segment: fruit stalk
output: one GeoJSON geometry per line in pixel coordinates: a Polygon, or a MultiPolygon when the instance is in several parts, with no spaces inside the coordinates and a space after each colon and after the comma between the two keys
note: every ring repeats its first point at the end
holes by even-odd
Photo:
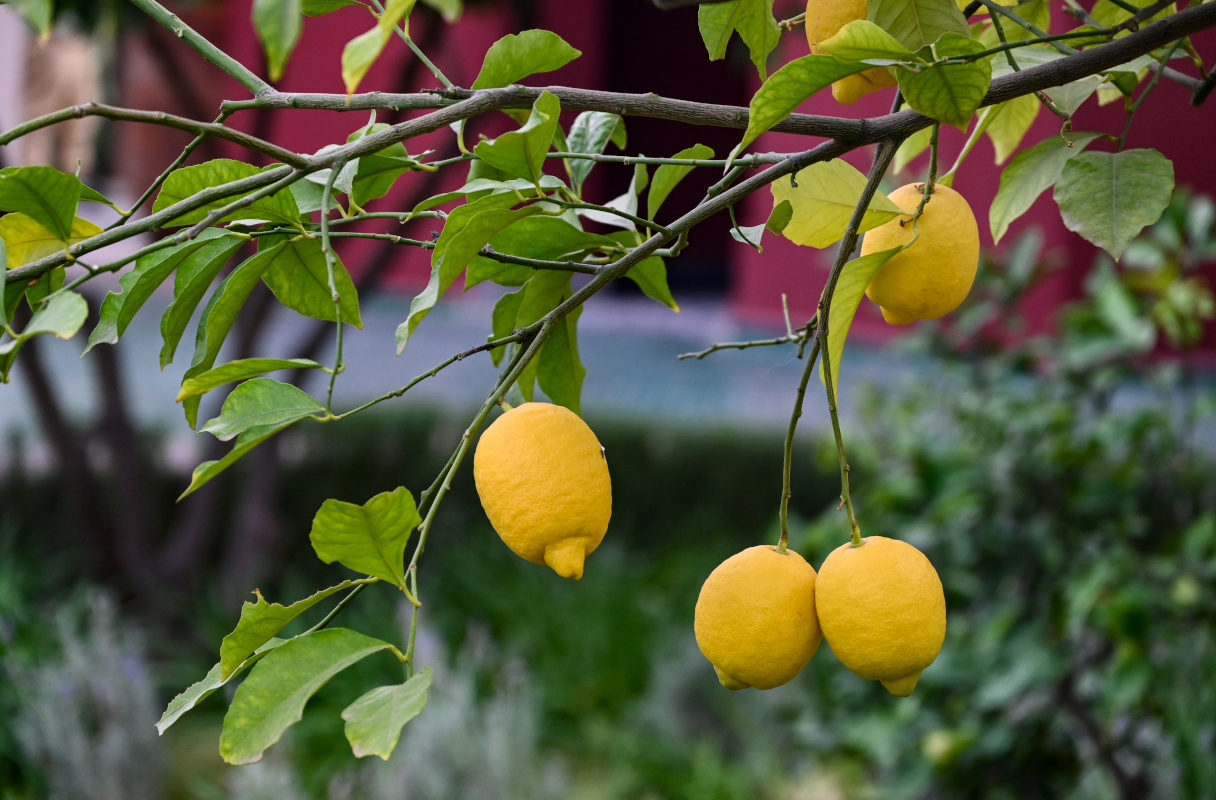
{"type": "MultiPolygon", "coordinates": [[[[829,308],[840,274],[857,244],[858,232],[864,213],[877,190],[881,180],[887,171],[903,137],[897,137],[883,141],[879,144],[866,182],[839,247],[836,259],[829,274],[818,308],[818,324],[815,342],[821,351],[826,351],[828,334],[830,329],[829,308]]],[[[861,536],[851,499],[849,484],[849,468],[841,431],[830,359],[824,359],[822,366],[827,402],[839,459],[841,475],[841,500],[849,519],[852,543],[855,547],[861,545],[861,536]]]]}

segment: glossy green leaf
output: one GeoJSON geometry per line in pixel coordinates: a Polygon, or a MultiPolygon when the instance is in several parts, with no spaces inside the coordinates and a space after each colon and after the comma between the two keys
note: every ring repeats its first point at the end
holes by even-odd
{"type": "MultiPolygon", "coordinates": [[[[659,209],[670,193],[695,167],[689,166],[664,164],[657,167],[650,183],[647,206],[647,218],[654,219],[659,209]]],[[[715,155],[711,148],[702,144],[697,144],[673,154],[672,158],[685,159],[712,159],[715,155]]]]}
{"type": "Polygon", "coordinates": [[[387,760],[397,745],[403,727],[424,710],[427,698],[426,694],[432,680],[432,669],[426,666],[402,684],[378,687],[364,694],[344,710],[341,715],[345,723],[345,734],[356,757],[375,755],[387,760]]]}
{"type": "Polygon", "coordinates": [[[556,34],[547,30],[532,29],[516,34],[509,34],[496,41],[487,51],[481,68],[472,85],[471,89],[499,88],[514,84],[531,75],[554,71],[581,55],[581,51],[577,50],[556,34]]]}
{"type": "Polygon", "coordinates": [[[102,233],[102,229],[93,223],[82,218],[75,218],[72,222],[68,238],[64,239],[55,234],[33,218],[19,212],[13,212],[0,217],[0,238],[5,242],[6,258],[9,269],[32,263],[42,258],[62,252],[73,244],[102,233]]]}
{"type": "Polygon", "coordinates": [[[546,154],[551,146],[561,110],[560,102],[556,96],[546,90],[535,100],[528,121],[518,130],[504,133],[493,140],[480,142],[474,149],[474,153],[486,163],[508,174],[533,181],[538,181],[544,168],[546,154]]]}
{"type": "MultiPolygon", "coordinates": [[[[899,86],[910,106],[924,115],[961,127],[966,125],[986,94],[991,78],[991,60],[987,58],[976,61],[953,64],[939,63],[920,71],[898,70],[899,86]]],[[[935,45],[936,56],[941,59],[974,54],[983,50],[983,45],[969,37],[946,33],[935,45]]]]}
{"type": "MultiPolygon", "coordinates": [[[[183,381],[197,376],[213,367],[220,350],[238,314],[269,263],[274,251],[262,251],[246,260],[232,271],[213,292],[200,317],[194,353],[191,365],[183,374],[183,381]]],[[[193,427],[197,419],[199,396],[184,398],[182,405],[188,423],[193,427]]]]}
{"type": "Polygon", "coordinates": [[[62,339],[71,338],[85,322],[88,312],[87,303],[83,297],[73,292],[60,291],[51,295],[49,299],[35,311],[26,326],[15,339],[11,339],[0,345],[0,382],[7,382],[11,368],[18,352],[27,341],[38,335],[50,334],[62,339]]]}
{"type": "Polygon", "coordinates": [[[190,257],[178,265],[174,282],[174,295],[162,316],[160,326],[163,342],[160,354],[160,365],[162,370],[172,362],[181,338],[201,300],[220,272],[245,241],[238,237],[225,237],[215,239],[192,253],[190,257]]]}
{"type": "Polygon", "coordinates": [[[9,321],[7,290],[7,273],[8,269],[7,260],[7,253],[3,238],[0,238],[0,327],[7,325],[9,321]]]}
{"type": "Polygon", "coordinates": [[[397,25],[404,21],[406,33],[408,34],[408,16],[417,0],[388,0],[384,7],[384,11],[380,14],[375,27],[347,42],[344,47],[341,59],[343,81],[348,94],[353,93],[366,75],[372,64],[376,61],[391,38],[397,25]]]}
{"type": "MultiPolygon", "coordinates": [[[[808,166],[791,177],[783,177],[770,185],[774,206],[786,201],[790,204],[792,216],[782,232],[785,237],[797,244],[819,248],[825,248],[838,241],[846,232],[850,218],[866,184],[866,177],[844,160],[834,159],[808,166]]],[[[883,194],[875,193],[859,227],[859,232],[863,232],[898,216],[901,210],[883,194]]]]}
{"type": "Polygon", "coordinates": [[[271,81],[278,81],[281,77],[286,63],[295,47],[302,29],[302,9],[301,0],[253,0],[252,11],[253,26],[265,53],[271,81]]]}
{"type": "Polygon", "coordinates": [[[869,20],[856,20],[845,25],[836,34],[817,44],[817,52],[834,56],[843,61],[867,61],[873,64],[892,64],[902,61],[922,61],[918,56],[885,30],[869,20]]]}
{"type": "Polygon", "coordinates": [[[954,0],[869,0],[867,8],[867,19],[880,27],[914,53],[938,41],[943,34],[951,33],[966,37],[969,31],[968,25],[954,0]]]}
{"type": "Polygon", "coordinates": [[[829,55],[809,55],[787,63],[766,80],[750,101],[748,126],[741,141],[731,152],[732,159],[742,152],[760,135],[792,113],[803,101],[840,78],[868,68],[866,64],[845,62],[829,55]]]}
{"type": "Polygon", "coordinates": [[[365,3],[360,2],[360,0],[301,0],[301,13],[307,16],[319,16],[327,14],[348,6],[358,6],[367,7],[365,3]]]}
{"type": "Polygon", "coordinates": [[[1149,149],[1134,149],[1117,152],[1086,152],[1069,159],[1062,169],[1054,191],[1065,226],[1118,259],[1131,240],[1145,227],[1157,221],[1169,203],[1174,187],[1174,171],[1172,163],[1158,151],[1149,149]]]}
{"type": "Polygon", "coordinates": [[[197,376],[184,381],[177,397],[179,402],[188,397],[204,394],[219,386],[245,380],[281,370],[314,369],[324,369],[322,364],[309,359],[246,358],[233,361],[213,368],[197,376]]]}
{"type": "Polygon", "coordinates": [[[91,332],[85,353],[98,344],[113,344],[118,341],[136,314],[164,281],[185,264],[213,258],[217,252],[231,253],[240,243],[239,239],[227,235],[217,229],[207,229],[196,239],[151,252],[137,259],[135,267],[123,274],[119,281],[120,291],[108,293],[101,304],[98,323],[91,332]]]}
{"type": "MultiPolygon", "coordinates": [[[[626,273],[626,277],[635,283],[644,294],[678,313],[679,307],[672,294],[668,285],[666,264],[662,258],[657,256],[650,256],[635,265],[626,273]]],[[[631,232],[624,231],[607,235],[610,239],[627,248],[636,246],[636,237],[631,232]]]]}
{"type": "MultiPolygon", "coordinates": [[[[220,459],[202,462],[193,470],[190,484],[177,499],[182,500],[216,477],[261,443],[290,425],[289,423],[284,425],[250,428],[237,436],[231,450],[220,459]]],[[[183,404],[198,400],[197,396],[186,400],[183,404]]],[[[193,413],[197,414],[197,401],[193,413]]]]}
{"type": "Polygon", "coordinates": [[[199,430],[211,433],[222,441],[227,441],[250,429],[275,426],[281,427],[322,412],[324,408],[312,397],[294,385],[280,382],[269,378],[260,377],[245,381],[232,390],[225,400],[219,415],[205,423],[199,430]]]}
{"type": "Polygon", "coordinates": [[[390,644],[347,629],[330,628],[293,639],[266,653],[254,666],[249,675],[237,689],[224,720],[220,740],[220,755],[229,764],[247,764],[259,761],[265,750],[276,742],[289,727],[301,719],[304,706],[314,693],[336,674],[374,653],[392,649],[390,644]]]}
{"type": "Polygon", "coordinates": [[[994,242],[999,242],[1013,222],[1025,213],[1042,193],[1055,184],[1066,162],[1083,151],[1088,144],[1101,134],[1080,132],[1069,137],[1053,136],[1017,154],[1002,171],[998,190],[989,209],[989,223],[994,242]]]}
{"type": "MultiPolygon", "coordinates": [[[[250,164],[230,159],[215,159],[201,164],[180,168],[169,174],[153,204],[153,213],[158,212],[208,189],[260,174],[262,170],[250,164]]],[[[259,220],[298,226],[300,212],[290,191],[285,189],[255,201],[222,217],[219,221],[259,220]]],[[[214,201],[165,223],[165,227],[190,225],[201,221],[211,212],[245,196],[239,194],[214,201]]]]}
{"type": "Polygon", "coordinates": [[[289,640],[272,638],[260,646],[250,655],[234,667],[224,677],[222,663],[216,663],[203,678],[188,687],[171,700],[156,725],[159,735],[163,733],[182,716],[207,697],[249,668],[267,652],[283,644],[289,640]]]}
{"type": "Polygon", "coordinates": [[[0,169],[0,211],[20,212],[33,219],[60,240],[70,239],[78,203],[84,187],[76,176],[48,166],[26,166],[0,169]]]}
{"type": "Polygon", "coordinates": [[[1105,79],[1101,76],[1089,76],[1058,87],[1046,88],[1043,93],[1065,113],[1070,115],[1076,112],[1101,86],[1105,79]]]}
{"type": "Polygon", "coordinates": [[[463,12],[463,0],[422,0],[424,4],[439,12],[445,21],[449,24],[456,22],[463,12]]]}
{"type": "Polygon", "coordinates": [[[266,253],[267,261],[262,278],[281,304],[302,315],[326,321],[337,321],[340,308],[342,322],[358,328],[362,327],[357,290],[338,255],[334,253],[334,282],[341,301],[335,305],[329,286],[328,270],[324,251],[320,238],[299,236],[270,248],[266,253]]]}
{"type": "MultiPolygon", "coordinates": [[[[496,319],[493,324],[505,326],[507,331],[528,326],[538,321],[570,295],[570,274],[557,271],[537,271],[527,280],[519,294],[519,300],[505,305],[500,300],[501,314],[512,308],[516,311],[514,320],[496,319]]],[[[541,358],[539,354],[523,370],[516,384],[526,401],[532,399],[540,365],[541,358]]],[[[557,390],[560,397],[566,387],[558,385],[557,390]]],[[[500,315],[500,309],[496,307],[495,316],[500,315]]],[[[576,371],[568,377],[578,378],[576,371]]],[[[559,401],[551,396],[555,403],[559,401]]]]}
{"type": "Polygon", "coordinates": [[[337,562],[354,571],[390,582],[404,590],[406,586],[404,568],[404,550],[413,532],[422,522],[411,493],[403,486],[392,491],[380,493],[361,506],[328,498],[314,516],[309,539],[317,555],[325,564],[337,562]]]}
{"type": "MultiPolygon", "coordinates": [[[[571,126],[567,141],[567,148],[569,152],[598,155],[602,154],[618,129],[624,131],[624,122],[621,116],[613,113],[598,111],[584,111],[577,116],[571,126]]],[[[575,187],[579,189],[594,166],[596,162],[589,159],[571,159],[566,161],[566,169],[575,187]]]]}
{"type": "Polygon", "coordinates": [[[573,309],[556,323],[551,333],[542,346],[538,355],[537,380],[540,387],[554,403],[567,407],[577,414],[580,410],[581,391],[586,373],[579,354],[577,338],[577,322],[582,310],[581,306],[573,309]]]}
{"type": "MultiPolygon", "coordinates": [[[[523,291],[505,294],[497,301],[491,314],[491,334],[488,340],[501,339],[513,333],[517,329],[516,322],[523,297],[523,291]]],[[[495,366],[499,365],[506,353],[507,347],[499,347],[490,351],[491,357],[495,366]]]]}
{"type": "Polygon", "coordinates": [[[630,219],[613,212],[617,211],[636,216],[638,211],[638,199],[641,193],[650,184],[646,164],[636,164],[629,188],[621,195],[603,204],[603,209],[579,209],[577,214],[598,223],[631,231],[636,229],[635,223],[630,219]]]}
{"type": "MultiPolygon", "coordinates": [[[[613,237],[590,233],[577,227],[563,217],[537,215],[520,219],[498,233],[489,244],[496,252],[549,261],[581,260],[585,254],[598,248],[612,247],[617,243],[613,237]]],[[[534,274],[534,269],[528,266],[503,263],[478,254],[470,263],[466,275],[466,289],[487,280],[506,286],[520,286],[534,274]]]]}
{"type": "Polygon", "coordinates": [[[903,141],[898,148],[892,162],[892,173],[902,173],[906,167],[920,155],[930,148],[933,129],[931,125],[920,129],[912,134],[903,141]]]}
{"type": "Polygon", "coordinates": [[[839,277],[829,305],[826,355],[822,353],[819,370],[820,378],[826,383],[824,364],[825,357],[830,365],[834,394],[838,398],[841,374],[840,367],[845,343],[855,315],[865,291],[872,279],[891,256],[900,251],[903,246],[869,254],[852,260],[846,263],[839,277]]]}
{"type": "Polygon", "coordinates": [[[711,61],[724,58],[731,37],[737,31],[750,52],[751,59],[763,81],[767,76],[766,64],[768,57],[777,45],[780,31],[773,14],[773,0],[730,0],[726,2],[699,5],[698,13],[698,27],[711,61]]]}
{"type": "Polygon", "coordinates": [[[496,194],[459,207],[450,212],[432,255],[432,272],[427,287],[413,299],[406,320],[399,325],[396,332],[397,352],[401,352],[413,331],[479,251],[501,231],[517,221],[540,211],[535,205],[512,210],[516,198],[510,195],[496,194]]]}
{"type": "Polygon", "coordinates": [[[338,593],[351,589],[365,581],[347,580],[339,584],[319,591],[308,597],[286,606],[275,603],[268,603],[258,590],[254,591],[255,601],[243,603],[238,621],[234,629],[222,639],[220,649],[220,670],[216,677],[225,680],[230,679],[244,663],[267,643],[273,640],[287,625],[322,601],[338,593]]]}

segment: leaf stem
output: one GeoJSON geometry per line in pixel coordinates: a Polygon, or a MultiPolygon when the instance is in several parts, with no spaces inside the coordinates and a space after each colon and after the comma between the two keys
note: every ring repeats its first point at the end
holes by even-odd
{"type": "Polygon", "coordinates": [[[343,357],[343,325],[340,293],[336,286],[335,273],[335,263],[336,257],[331,240],[329,226],[329,204],[333,197],[333,190],[336,179],[346,163],[340,162],[330,168],[322,194],[320,213],[320,233],[322,249],[325,260],[328,285],[335,312],[336,334],[334,363],[330,373],[326,395],[326,412],[332,414],[334,390],[337,376],[344,368],[343,357]]]}

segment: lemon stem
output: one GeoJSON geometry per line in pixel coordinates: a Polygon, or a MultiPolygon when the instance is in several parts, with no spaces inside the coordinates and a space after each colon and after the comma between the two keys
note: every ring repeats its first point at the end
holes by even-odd
{"type": "Polygon", "coordinates": [[[930,199],[933,192],[937,179],[939,148],[939,141],[940,123],[935,123],[932,127],[930,143],[930,159],[928,176],[924,184],[922,197],[915,210],[912,219],[914,226],[921,215],[925,206],[930,199]]]}
{"type": "Polygon", "coordinates": [[[812,349],[807,357],[797,391],[796,398],[785,438],[784,449],[782,491],[779,514],[780,536],[777,547],[780,552],[786,552],[788,545],[788,504],[792,494],[791,481],[794,440],[798,422],[802,414],[803,405],[813,366],[816,362],[820,347],[819,341],[815,334],[814,319],[805,329],[804,339],[812,339],[812,349]]]}
{"type": "MultiPolygon", "coordinates": [[[[829,310],[839,277],[857,244],[858,232],[864,215],[903,138],[897,137],[883,141],[879,144],[864,188],[854,209],[818,305],[818,323],[815,343],[821,352],[827,350],[830,327],[829,310]]],[[[838,454],[841,476],[841,500],[849,518],[851,541],[854,546],[862,545],[862,541],[851,498],[849,482],[849,467],[845,451],[838,414],[831,358],[824,358],[821,366],[829,413],[838,454]]],[[[809,362],[803,372],[810,372],[809,362]]]]}

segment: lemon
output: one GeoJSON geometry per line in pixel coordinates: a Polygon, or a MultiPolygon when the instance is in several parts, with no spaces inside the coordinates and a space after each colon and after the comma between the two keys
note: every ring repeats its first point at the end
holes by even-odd
{"type": "Polygon", "coordinates": [[[793,550],[761,545],[748,548],[728,558],[714,569],[703,584],[695,607],[694,632],[700,650],[713,666],[722,685],[733,690],[748,688],[769,689],[788,682],[804,668],[819,646],[821,635],[815,611],[816,574],[814,568],[793,550]]]}
{"type": "MultiPolygon", "coordinates": [[[[980,248],[978,226],[972,210],[960,193],[938,183],[916,224],[919,235],[910,246],[890,258],[873,278],[866,290],[866,296],[879,305],[886,320],[897,325],[940,317],[958,307],[969,293],[977,272],[980,248]]],[[[911,218],[923,195],[924,183],[912,183],[897,189],[888,196],[907,215],[890,220],[866,233],[861,248],[861,256],[901,246],[915,235],[911,218]]]]}
{"type": "Polygon", "coordinates": [[[906,696],[912,692],[922,671],[935,660],[944,640],[946,623],[944,592],[936,571],[922,552],[906,542],[879,536],[863,537],[861,546],[847,544],[833,551],[821,565],[816,582],[816,611],[823,635],[835,655],[847,668],[862,678],[880,681],[893,695],[906,696]]]}
{"type": "Polygon", "coordinates": [[[474,454],[474,477],[478,495],[489,521],[504,543],[519,556],[533,563],[546,564],[563,577],[578,580],[582,575],[585,558],[603,541],[612,511],[610,477],[603,449],[592,430],[573,411],[550,403],[530,402],[511,409],[494,421],[482,434],[474,454]]]}
{"type": "MultiPolygon", "coordinates": [[[[834,35],[848,22],[867,19],[868,0],[810,0],[806,9],[805,25],[808,42],[812,53],[819,53],[818,44],[834,35]]],[[[886,68],[876,67],[841,78],[832,84],[833,97],[842,104],[850,104],[865,95],[883,88],[895,86],[897,81],[886,68]]]]}

